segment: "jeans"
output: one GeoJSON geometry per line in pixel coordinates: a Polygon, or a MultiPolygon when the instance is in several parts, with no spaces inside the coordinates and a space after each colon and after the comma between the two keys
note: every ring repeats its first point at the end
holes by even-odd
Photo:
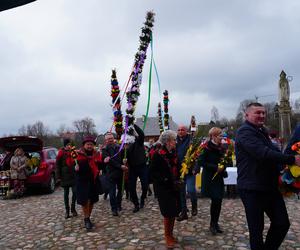
{"type": "Polygon", "coordinates": [[[272,250],[278,249],[285,237],[289,229],[290,225],[286,208],[283,198],[281,194],[278,190],[274,191],[268,191],[264,192],[262,191],[248,190],[239,190],[240,196],[245,208],[246,216],[247,219],[250,237],[250,243],[251,249],[265,249],[272,250]],[[267,234],[265,242],[263,242],[264,216],[265,212],[269,218],[271,222],[270,227],[267,234]]]}
{"type": "Polygon", "coordinates": [[[139,202],[136,190],[137,178],[139,178],[141,182],[142,190],[142,192],[141,199],[145,199],[147,195],[148,185],[148,168],[145,163],[142,165],[136,166],[133,168],[129,168],[129,183],[130,197],[135,206],[139,205],[139,202]]]}
{"type": "Polygon", "coordinates": [[[185,180],[185,184],[183,189],[181,189],[180,193],[181,211],[187,211],[186,196],[186,190],[190,196],[191,201],[192,203],[196,203],[197,201],[197,196],[195,187],[195,183],[196,179],[194,175],[186,175],[185,180]]]}

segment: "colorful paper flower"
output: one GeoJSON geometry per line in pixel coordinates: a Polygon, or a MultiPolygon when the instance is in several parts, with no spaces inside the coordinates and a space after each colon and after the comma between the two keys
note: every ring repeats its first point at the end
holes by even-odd
{"type": "Polygon", "coordinates": [[[146,56],[147,49],[149,45],[152,38],[152,31],[154,20],[154,16],[155,16],[154,12],[149,11],[151,12],[147,12],[145,24],[144,22],[144,27],[142,27],[142,32],[140,36],[140,45],[138,51],[135,56],[135,60],[133,69],[131,73],[131,86],[126,94],[128,106],[126,110],[126,130],[127,134],[122,138],[126,138],[126,143],[132,143],[135,141],[133,124],[135,119],[134,115],[135,107],[139,97],[140,93],[140,87],[142,80],[142,72],[146,56]]]}
{"type": "Polygon", "coordinates": [[[166,89],[163,93],[164,98],[163,96],[164,112],[164,130],[168,130],[169,128],[169,121],[168,106],[169,100],[168,96],[168,92],[166,89]]]}
{"type": "Polygon", "coordinates": [[[162,119],[162,117],[161,104],[159,101],[158,106],[158,119],[160,134],[164,131],[162,119]]]}
{"type": "Polygon", "coordinates": [[[117,140],[120,140],[123,132],[123,118],[121,110],[121,104],[120,91],[115,69],[112,70],[111,81],[111,94],[113,107],[114,121],[115,131],[117,136],[117,140]]]}

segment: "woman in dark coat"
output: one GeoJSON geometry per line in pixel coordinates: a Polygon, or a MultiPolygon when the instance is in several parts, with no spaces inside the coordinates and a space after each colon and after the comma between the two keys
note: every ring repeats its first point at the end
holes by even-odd
{"type": "Polygon", "coordinates": [[[173,229],[176,217],[180,211],[179,178],[178,164],[177,160],[176,149],[176,132],[168,130],[162,133],[160,140],[162,144],[161,148],[154,152],[151,163],[151,168],[153,180],[153,184],[155,188],[156,192],[161,213],[164,218],[164,227],[166,244],[168,248],[173,248],[177,241],[173,236],[173,229]]]}
{"type": "Polygon", "coordinates": [[[93,224],[90,220],[90,216],[93,208],[93,204],[99,201],[98,193],[96,183],[98,180],[97,175],[98,177],[101,161],[101,155],[94,149],[95,145],[94,137],[88,136],[83,139],[83,147],[78,151],[78,155],[77,160],[78,164],[75,168],[76,174],[76,185],[77,199],[77,203],[81,205],[83,210],[84,218],[84,223],[87,230],[92,229],[93,224]]]}
{"type": "Polygon", "coordinates": [[[70,188],[72,190],[71,207],[71,212],[73,217],[77,217],[77,212],[75,208],[76,198],[75,174],[74,163],[74,162],[69,160],[73,158],[71,158],[71,143],[70,139],[66,138],[63,142],[64,143],[64,147],[59,150],[57,155],[56,160],[58,179],[60,179],[61,187],[63,187],[64,191],[64,201],[66,213],[65,214],[65,219],[70,218],[69,192],[70,188]]]}
{"type": "MultiPolygon", "coordinates": [[[[210,214],[211,218],[210,225],[210,230],[213,235],[217,235],[215,234],[224,232],[220,228],[218,222],[220,214],[222,201],[224,194],[224,177],[227,177],[226,166],[225,168],[218,166],[224,156],[225,151],[222,147],[221,140],[222,142],[222,131],[219,127],[214,127],[209,130],[209,136],[210,138],[202,153],[200,155],[198,163],[199,168],[203,166],[202,177],[202,182],[201,191],[203,195],[210,198],[211,200],[210,214]]],[[[195,172],[199,172],[198,168],[195,172]]]]}

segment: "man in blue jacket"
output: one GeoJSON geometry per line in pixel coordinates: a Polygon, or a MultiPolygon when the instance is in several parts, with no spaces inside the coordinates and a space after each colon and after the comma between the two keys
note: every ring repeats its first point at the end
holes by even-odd
{"type": "MultiPolygon", "coordinates": [[[[192,216],[196,216],[197,214],[197,196],[195,186],[195,176],[192,172],[191,168],[188,173],[185,177],[185,184],[181,191],[180,192],[181,211],[178,218],[177,217],[177,221],[181,221],[189,219],[188,218],[187,211],[186,192],[186,188],[187,186],[187,191],[190,196],[191,201],[192,205],[192,216]]],[[[183,125],[179,125],[178,128],[177,132],[176,147],[178,159],[178,163],[180,168],[191,142],[191,136],[187,133],[188,131],[187,127],[183,125]]]]}
{"type": "Polygon", "coordinates": [[[265,118],[265,109],[263,105],[259,103],[251,103],[246,107],[245,116],[246,121],[242,125],[237,131],[235,144],[237,167],[238,173],[237,184],[242,201],[244,205],[247,219],[250,236],[250,243],[251,249],[278,249],[285,237],[288,231],[290,225],[286,208],[283,198],[278,189],[278,180],[280,165],[287,164],[295,164],[300,165],[300,157],[281,153],[272,143],[264,126],[265,118]],[[265,242],[263,242],[264,216],[265,212],[270,219],[271,224],[267,234],[265,242]]]}

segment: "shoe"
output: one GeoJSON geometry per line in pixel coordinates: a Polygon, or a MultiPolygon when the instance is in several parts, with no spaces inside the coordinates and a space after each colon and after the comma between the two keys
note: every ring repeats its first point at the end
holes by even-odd
{"type": "Polygon", "coordinates": [[[215,226],[211,225],[209,229],[212,234],[212,235],[216,235],[217,234],[217,230],[215,226]]]}
{"type": "Polygon", "coordinates": [[[135,213],[139,211],[139,205],[135,205],[134,210],[133,208],[133,213],[135,213]]]}
{"type": "Polygon", "coordinates": [[[176,220],[180,222],[181,221],[189,219],[188,218],[187,212],[186,211],[182,211],[184,212],[181,212],[179,216],[176,220]]]}
{"type": "Polygon", "coordinates": [[[103,197],[104,200],[107,200],[108,194],[109,193],[105,193],[103,197]]]}
{"type": "Polygon", "coordinates": [[[119,216],[118,211],[117,210],[113,210],[112,213],[113,216],[119,216]]]}
{"type": "Polygon", "coordinates": [[[140,204],[140,208],[144,208],[144,199],[141,199],[140,204]]]}
{"type": "Polygon", "coordinates": [[[192,216],[196,216],[197,214],[197,208],[193,209],[192,210],[192,216]]]}
{"type": "Polygon", "coordinates": [[[77,211],[75,209],[71,211],[72,215],[72,217],[77,217],[78,215],[77,211]]]}
{"type": "Polygon", "coordinates": [[[66,211],[65,215],[65,219],[71,218],[70,217],[69,211],[66,211]]]}
{"type": "Polygon", "coordinates": [[[222,231],[220,227],[217,223],[215,227],[216,228],[216,232],[219,233],[223,233],[223,229],[222,231]]]}
{"type": "Polygon", "coordinates": [[[192,203],[192,214],[191,212],[192,216],[196,216],[197,214],[197,203],[193,202],[195,203],[192,203]]]}
{"type": "Polygon", "coordinates": [[[90,218],[84,218],[84,221],[85,227],[87,230],[91,230],[93,227],[92,222],[91,224],[90,218]]]}

